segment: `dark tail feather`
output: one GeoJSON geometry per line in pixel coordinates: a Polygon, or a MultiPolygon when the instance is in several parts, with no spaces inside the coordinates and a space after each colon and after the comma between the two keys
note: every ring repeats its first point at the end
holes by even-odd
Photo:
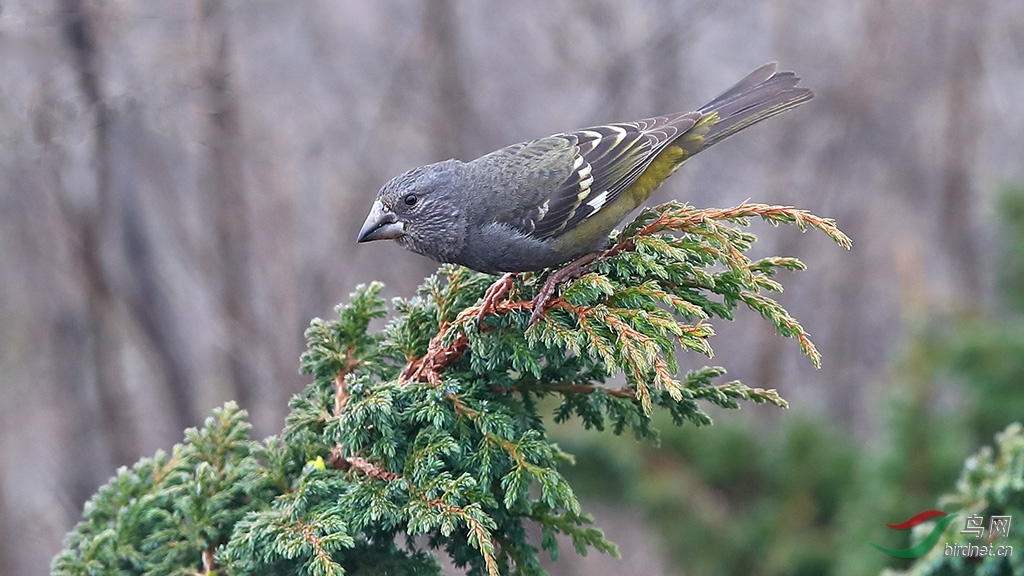
{"type": "Polygon", "coordinates": [[[795,107],[813,97],[812,90],[797,86],[799,79],[793,72],[786,71],[778,72],[776,63],[768,63],[750,73],[736,84],[699,109],[702,114],[717,113],[719,119],[704,136],[704,148],[708,147],[735,133],[756,123],[795,107]]]}

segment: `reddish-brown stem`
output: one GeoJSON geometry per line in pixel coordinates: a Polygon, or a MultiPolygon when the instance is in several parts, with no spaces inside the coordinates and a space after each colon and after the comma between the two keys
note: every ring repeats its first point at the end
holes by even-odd
{"type": "MultiPolygon", "coordinates": [[[[335,469],[343,470],[354,469],[360,470],[369,477],[389,481],[393,480],[399,476],[378,466],[359,456],[343,456],[344,449],[341,443],[337,442],[326,459],[335,469]]],[[[359,366],[360,362],[355,356],[353,348],[349,348],[346,352],[345,363],[335,376],[334,380],[335,388],[334,416],[339,418],[350,396],[344,378],[359,366]]]]}
{"type": "Polygon", "coordinates": [[[197,573],[203,575],[215,574],[215,563],[214,548],[211,547],[204,550],[201,555],[203,569],[202,573],[197,573]]]}

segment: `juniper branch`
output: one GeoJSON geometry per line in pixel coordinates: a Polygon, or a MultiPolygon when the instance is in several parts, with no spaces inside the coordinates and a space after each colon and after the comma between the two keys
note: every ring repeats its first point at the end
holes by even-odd
{"type": "Polygon", "coordinates": [[[778,333],[794,338],[817,366],[818,353],[799,323],[765,293],[782,290],[772,275],[780,269],[803,269],[793,258],[748,259],[754,236],[740,229],[749,218],[819,229],[847,248],[850,242],[830,221],[793,208],[748,204],[728,209],[698,210],[676,203],[643,211],[589,266],[590,271],[563,285],[534,326],[528,327],[533,299],[545,279],[541,274],[520,275],[481,323],[481,298],[491,277],[448,265],[426,280],[416,298],[394,300],[395,315],[382,332],[370,333],[370,321],[386,314],[380,283],[358,288],[333,321],[314,319],[306,333],[309,349],[302,355],[302,369],[314,382],[294,398],[282,437],[257,444],[249,441],[243,412],[229,405],[168,457],[161,455],[122,473],[99,493],[54,566],[56,574],[75,574],[128,561],[150,573],[306,574],[328,576],[372,566],[394,574],[441,573],[424,548],[446,551],[456,564],[479,574],[542,574],[535,546],[523,538],[527,521],[541,524],[541,548],[557,556],[556,532],[571,536],[577,550],[616,551],[590,521],[558,467],[572,459],[547,438],[537,399],[554,394],[558,399],[555,422],[578,417],[586,427],[653,437],[651,412],[665,409],[676,423],[710,424],[704,404],[736,409],[739,401],[787,405],[775,390],[752,389],[738,382],[716,383],[725,370],[706,366],[680,376],[676,350],[695,350],[711,357],[712,318],[730,318],[735,307],[747,305],[771,321],[778,333]],[[615,373],[626,374],[626,386],[613,389],[604,382],[615,373]]]}

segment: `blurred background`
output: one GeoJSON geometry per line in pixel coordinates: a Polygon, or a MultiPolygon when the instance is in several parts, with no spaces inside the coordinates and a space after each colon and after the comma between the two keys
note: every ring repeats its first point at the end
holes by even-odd
{"type": "Polygon", "coordinates": [[[866,543],[885,539],[883,523],[902,521],[951,489],[964,458],[1024,410],[1024,4],[1015,0],[709,0],[456,2],[452,0],[310,1],[2,0],[0,12],[0,574],[44,574],[86,499],[121,466],[171,446],[218,405],[232,398],[249,410],[257,439],[281,430],[288,398],[307,382],[296,369],[309,319],[327,315],[359,283],[382,279],[390,295],[408,296],[435,264],[387,242],[357,245],[353,240],[378,187],[397,172],[452,156],[467,160],[513,142],[590,125],[696,108],[763,62],[778,60],[817,92],[814,101],[700,155],[665,185],[653,200],[681,199],[704,208],[752,201],[795,205],[835,219],[856,244],[846,253],[823,236],[756,225],[761,253],[798,256],[811,270],[784,276],[781,301],[806,327],[824,355],[824,368],[815,371],[793,342],[778,338],[754,312],[717,327],[715,362],[751,386],[778,388],[791,403],[789,411],[754,406],[706,430],[664,428],[661,448],[559,426],[553,431],[580,462],[570,473],[600,525],[621,547],[624,559],[566,554],[551,570],[558,574],[873,574],[892,561],[866,543]]]}

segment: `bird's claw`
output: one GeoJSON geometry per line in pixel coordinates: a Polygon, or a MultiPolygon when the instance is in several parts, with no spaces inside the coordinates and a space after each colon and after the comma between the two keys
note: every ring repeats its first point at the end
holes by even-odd
{"type": "MultiPolygon", "coordinates": [[[[528,326],[534,325],[543,313],[547,309],[558,286],[565,282],[579,277],[587,272],[592,261],[601,256],[603,252],[593,252],[580,257],[549,275],[540,291],[532,301],[532,310],[528,326]]],[[[478,326],[482,325],[485,316],[495,312],[498,302],[507,295],[513,284],[514,273],[506,273],[489,287],[483,297],[477,316],[478,326]]]]}
{"type": "Polygon", "coordinates": [[[533,301],[532,311],[528,326],[532,326],[540,317],[549,305],[553,295],[558,286],[566,281],[580,277],[589,270],[589,266],[592,261],[601,256],[603,252],[592,252],[578,258],[569,264],[549,275],[542,288],[533,301]]]}
{"type": "Polygon", "coordinates": [[[482,325],[484,317],[488,314],[494,312],[496,305],[500,299],[506,295],[511,288],[513,275],[512,273],[506,273],[489,287],[485,293],[477,316],[478,326],[482,325]]]}

